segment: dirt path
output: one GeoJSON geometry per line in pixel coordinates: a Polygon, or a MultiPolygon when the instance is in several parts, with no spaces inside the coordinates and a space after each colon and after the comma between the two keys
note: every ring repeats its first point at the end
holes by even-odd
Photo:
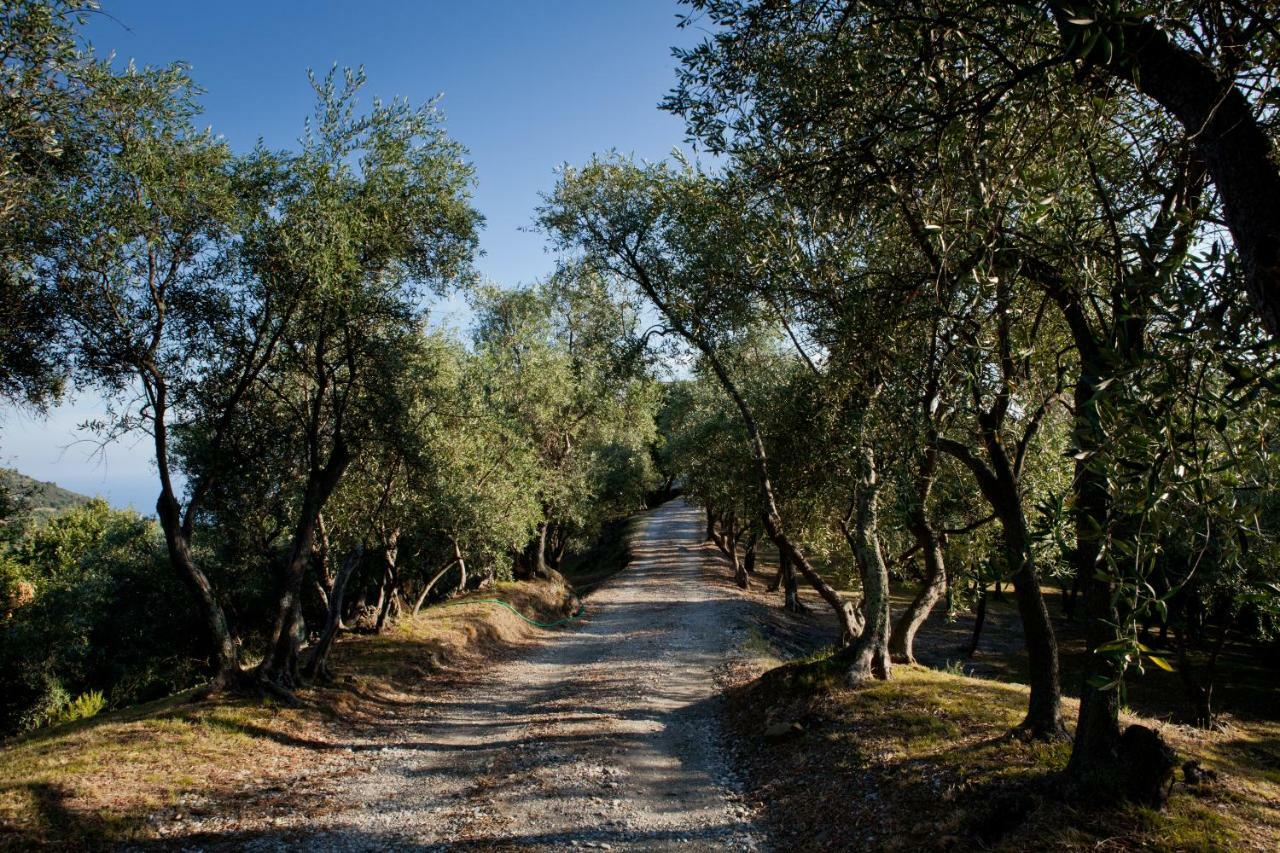
{"type": "Polygon", "coordinates": [[[493,667],[482,683],[442,695],[426,709],[410,710],[401,730],[386,735],[373,770],[352,784],[339,808],[321,816],[318,831],[300,846],[315,850],[385,849],[391,847],[455,849],[756,849],[766,841],[737,796],[719,733],[715,698],[717,674],[742,642],[754,603],[703,577],[707,562],[717,558],[701,544],[702,514],[680,500],[656,510],[645,522],[631,567],[590,598],[585,621],[574,628],[548,633],[531,654],[493,667]]]}

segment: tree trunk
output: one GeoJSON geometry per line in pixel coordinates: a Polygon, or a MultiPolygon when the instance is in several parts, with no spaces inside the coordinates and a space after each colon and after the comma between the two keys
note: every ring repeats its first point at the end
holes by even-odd
{"type": "Polygon", "coordinates": [[[267,652],[257,670],[258,679],[274,686],[287,689],[297,683],[297,661],[301,642],[300,633],[303,628],[300,609],[300,592],[315,534],[318,515],[352,459],[339,435],[325,466],[310,473],[291,547],[284,569],[281,589],[271,632],[268,636],[267,652]]]}
{"type": "Polygon", "coordinates": [[[913,650],[916,633],[926,620],[946,587],[946,571],[941,539],[930,522],[928,506],[937,467],[938,451],[933,447],[926,447],[921,460],[917,480],[917,505],[912,513],[911,526],[925,562],[925,578],[912,602],[895,623],[889,641],[889,650],[893,662],[915,663],[913,650]]]}
{"type": "Polygon", "coordinates": [[[890,654],[893,661],[914,664],[914,640],[917,632],[927,619],[946,587],[946,575],[944,557],[939,537],[927,521],[923,521],[917,532],[917,536],[924,558],[926,570],[924,579],[912,602],[895,623],[889,641],[890,654]]]}
{"type": "Polygon", "coordinates": [[[305,668],[304,672],[308,678],[327,677],[328,673],[327,660],[328,654],[337,633],[341,627],[341,614],[346,586],[349,578],[363,557],[363,546],[357,546],[344,560],[334,580],[328,603],[326,624],[305,668]]]}
{"type": "Polygon", "coordinates": [[[384,628],[386,621],[396,597],[398,586],[398,545],[399,529],[390,531],[387,535],[383,548],[384,590],[383,604],[379,612],[375,626],[375,632],[380,633],[384,628]]]}
{"type": "Polygon", "coordinates": [[[548,523],[544,521],[538,524],[536,534],[529,547],[529,568],[532,579],[545,580],[550,576],[546,556],[547,533],[548,523]]]}
{"type": "Polygon", "coordinates": [[[1018,728],[1032,739],[1059,739],[1067,736],[1061,713],[1061,692],[1058,651],[1050,617],[1039,586],[1039,580],[1031,553],[1024,521],[1011,532],[1006,530],[1006,556],[1017,569],[1012,578],[1016,601],[1022,623],[1029,664],[1030,695],[1027,715],[1018,728]]]}
{"type": "Polygon", "coordinates": [[[795,572],[789,560],[784,565],[779,567],[784,591],[784,610],[797,614],[806,612],[810,609],[800,600],[795,572]]]}
{"type": "Polygon", "coordinates": [[[975,609],[975,619],[970,643],[966,657],[972,659],[976,654],[985,622],[988,596],[985,582],[980,579],[978,585],[978,597],[975,609]]]}
{"type": "Polygon", "coordinates": [[[788,559],[784,554],[779,554],[778,567],[777,571],[767,587],[767,591],[772,592],[776,592],[781,586],[783,582],[785,574],[792,571],[788,559]]]}
{"type": "Polygon", "coordinates": [[[1014,468],[1007,456],[996,426],[989,417],[983,416],[983,439],[992,467],[988,467],[975,457],[966,445],[940,436],[937,440],[938,447],[969,467],[978,482],[980,489],[1002,525],[1006,562],[1013,574],[1012,579],[1028,657],[1030,689],[1028,714],[1017,730],[1034,739],[1056,739],[1066,737],[1061,711],[1061,690],[1057,645],[1048,611],[1040,590],[1027,524],[1014,468]]]}
{"type": "Polygon", "coordinates": [[[419,594],[415,602],[412,613],[415,616],[417,616],[427,597],[436,583],[458,562],[456,557],[445,564],[426,584],[419,594]]]}
{"type": "Polygon", "coordinates": [[[179,506],[171,488],[166,483],[157,502],[157,516],[164,534],[170,563],[192,592],[209,642],[212,671],[211,685],[215,690],[230,686],[240,680],[242,674],[236,645],[230,633],[223,609],[217,600],[207,577],[194,561],[189,540],[181,524],[179,506]]]}
{"type": "Polygon", "coordinates": [[[888,649],[890,610],[888,570],[881,550],[878,533],[878,503],[879,483],[873,449],[861,448],[859,463],[859,480],[855,497],[856,506],[854,531],[849,535],[863,579],[864,600],[863,611],[865,620],[860,636],[839,655],[849,664],[846,678],[850,685],[858,686],[872,679],[888,679],[892,673],[888,649]]]}
{"type": "MultiPolygon", "coordinates": [[[[1083,590],[1086,625],[1085,639],[1088,657],[1082,678],[1080,704],[1074,743],[1068,765],[1068,774],[1081,783],[1116,776],[1122,734],[1119,723],[1119,690],[1115,687],[1103,687],[1099,684],[1112,682],[1117,674],[1114,663],[1096,652],[1100,647],[1116,639],[1117,614],[1110,581],[1098,577],[1098,563],[1110,500],[1105,479],[1085,461],[1077,463],[1075,483],[1076,539],[1076,577],[1083,590]]],[[[1095,448],[1094,431],[1089,423],[1096,414],[1088,400],[1094,395],[1094,378],[1083,375],[1075,393],[1077,418],[1083,422],[1077,425],[1077,444],[1085,451],[1095,448]]]]}
{"type": "Polygon", "coordinates": [[[781,553],[786,553],[812,586],[834,611],[841,629],[841,643],[848,642],[860,632],[861,625],[852,605],[824,580],[786,533],[771,482],[767,451],[753,413],[709,341],[695,331],[696,327],[683,322],[679,313],[673,311],[642,265],[631,262],[638,284],[655,306],[707,360],[723,389],[738,410],[750,443],[759,488],[760,514],[766,533],[781,553]]]}
{"type": "Polygon", "coordinates": [[[749,578],[745,566],[740,558],[738,550],[738,540],[740,533],[737,527],[735,518],[731,516],[729,520],[728,530],[725,536],[727,551],[733,571],[735,584],[744,589],[749,589],[749,578]]]}
{"type": "Polygon", "coordinates": [[[456,539],[453,543],[454,559],[459,568],[459,582],[458,589],[461,594],[467,592],[467,570],[466,563],[456,539]]]}

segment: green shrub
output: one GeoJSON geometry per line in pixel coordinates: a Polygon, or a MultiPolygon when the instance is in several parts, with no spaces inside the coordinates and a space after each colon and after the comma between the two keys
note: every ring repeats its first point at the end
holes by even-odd
{"type": "Polygon", "coordinates": [[[55,722],[61,723],[92,718],[102,711],[106,705],[106,701],[102,691],[92,690],[78,695],[75,699],[65,705],[58,713],[55,722]]]}

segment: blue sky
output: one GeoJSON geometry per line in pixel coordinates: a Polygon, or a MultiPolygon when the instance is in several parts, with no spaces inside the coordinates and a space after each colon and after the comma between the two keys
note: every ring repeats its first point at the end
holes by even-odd
{"type": "MultiPolygon", "coordinates": [[[[665,0],[378,0],[368,3],[218,0],[105,0],[85,32],[99,53],[153,65],[183,60],[203,90],[204,120],[237,150],[246,150],[262,138],[271,147],[292,147],[313,104],[305,70],[364,65],[367,75],[366,97],[405,96],[418,103],[439,94],[450,134],[469,148],[479,180],[474,203],[486,218],[478,266],[484,277],[509,285],[532,281],[550,272],[555,258],[544,252],[542,236],[527,231],[539,193],[551,189],[558,164],[583,162],[594,153],[615,150],[647,159],[662,159],[683,142],[683,124],[655,106],[675,80],[671,46],[690,44],[701,34],[676,28],[679,4],[665,0]]],[[[146,441],[128,441],[96,454],[75,426],[101,412],[103,402],[82,394],[43,419],[7,410],[0,415],[0,461],[33,476],[150,513],[157,490],[146,441]]],[[[441,307],[441,320],[465,325],[465,313],[452,303],[441,307]]]]}

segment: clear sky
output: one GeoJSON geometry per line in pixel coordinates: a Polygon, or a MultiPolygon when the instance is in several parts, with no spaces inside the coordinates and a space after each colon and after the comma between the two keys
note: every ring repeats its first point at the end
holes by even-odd
{"type": "MultiPolygon", "coordinates": [[[[367,75],[366,97],[405,96],[418,103],[440,93],[450,135],[468,147],[480,181],[474,202],[487,221],[481,240],[480,273],[505,285],[532,281],[550,272],[554,259],[544,252],[542,236],[527,231],[539,193],[552,188],[555,167],[613,149],[645,159],[662,159],[683,142],[683,124],[655,106],[675,80],[671,46],[690,44],[701,34],[676,28],[679,5],[672,0],[376,0],[364,3],[286,0],[105,0],[85,33],[99,53],[153,65],[183,60],[204,91],[205,121],[237,150],[249,149],[260,137],[271,147],[292,147],[313,104],[305,70],[364,65],[367,75]]],[[[6,410],[0,435],[0,460],[26,474],[151,513],[157,490],[145,440],[118,445],[94,457],[75,425],[100,413],[102,401],[84,394],[42,419],[6,410]]],[[[446,321],[466,323],[459,310],[445,305],[446,321]]]]}

